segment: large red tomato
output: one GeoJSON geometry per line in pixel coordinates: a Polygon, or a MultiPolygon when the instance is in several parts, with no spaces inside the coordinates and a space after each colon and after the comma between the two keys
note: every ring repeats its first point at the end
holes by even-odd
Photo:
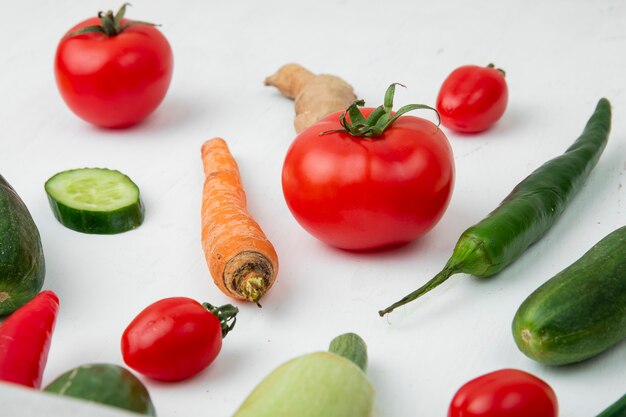
{"type": "Polygon", "coordinates": [[[98,17],[86,20],[72,28],[61,40],[57,48],[54,67],[58,89],[69,108],[82,119],[101,127],[116,128],[126,127],[138,123],[155,110],[162,101],[168,89],[172,77],[173,65],[172,51],[168,42],[161,32],[152,25],[122,19],[126,5],[115,16],[111,11],[98,17]]]}
{"type": "Polygon", "coordinates": [[[448,417],[558,417],[558,406],[556,394],[547,383],[533,375],[523,371],[514,369],[503,369],[483,375],[468,382],[461,387],[454,396],[449,408],[448,417]]]}
{"type": "Polygon", "coordinates": [[[504,114],[508,99],[508,89],[503,71],[491,65],[484,67],[469,65],[462,66],[456,69],[446,78],[441,87],[437,100],[437,109],[440,113],[442,125],[453,130],[466,133],[475,133],[485,130],[493,125],[504,114]]]}
{"type": "MultiPolygon", "coordinates": [[[[302,227],[319,239],[335,247],[352,250],[366,250],[411,241],[429,231],[441,218],[449,202],[453,188],[454,170],[453,156],[447,138],[437,126],[428,120],[411,116],[400,116],[377,137],[358,137],[345,131],[340,119],[344,113],[339,111],[323,119],[299,134],[287,152],[282,173],[282,187],[288,207],[302,227]]],[[[368,117],[375,109],[367,108],[362,110],[363,117],[368,117]]]]}
{"type": "Polygon", "coordinates": [[[221,349],[223,337],[234,327],[237,307],[228,305],[217,308],[207,304],[203,305],[192,299],[184,297],[173,297],[160,300],[148,306],[135,317],[123,333],[121,340],[121,348],[124,361],[129,367],[142,374],[158,380],[169,381],[177,381],[191,377],[209,366],[217,356],[221,349]]]}

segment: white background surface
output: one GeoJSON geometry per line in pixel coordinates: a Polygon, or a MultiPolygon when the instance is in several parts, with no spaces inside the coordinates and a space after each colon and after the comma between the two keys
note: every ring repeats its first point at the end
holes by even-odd
{"type": "MultiPolygon", "coordinates": [[[[230,302],[212,283],[200,245],[200,206],[203,177],[199,145],[213,136],[224,136],[238,162],[252,213],[275,245],[281,262],[278,281],[260,308],[242,303],[237,328],[226,338],[219,358],[204,372],[185,382],[168,385],[144,379],[160,416],[230,416],[252,388],[277,365],[294,356],[325,348],[332,337],[349,330],[359,333],[369,344],[370,364],[368,374],[376,390],[377,412],[380,417],[413,416],[445,416],[452,396],[463,383],[486,372],[507,367],[523,369],[542,377],[557,391],[563,417],[594,416],[624,393],[626,382],[626,345],[622,343],[595,359],[571,367],[543,367],[520,354],[513,341],[509,325],[518,306],[533,289],[584,253],[591,245],[624,223],[626,152],[626,3],[618,1],[497,2],[493,1],[385,2],[346,0],[299,2],[283,0],[216,2],[134,1],[126,16],[160,23],[175,53],[174,79],[164,103],[146,122],[129,130],[113,131],[97,129],[76,118],[63,104],[54,84],[52,65],[56,44],[67,28],[101,10],[118,9],[118,2],[60,0],[45,3],[30,0],[5,4],[0,32],[0,94],[0,171],[26,202],[41,232],[47,263],[46,288],[59,293],[61,307],[43,384],[70,368],[90,362],[123,363],[118,342],[125,327],[138,312],[153,301],[170,296],[186,296],[216,304],[230,302]],[[409,88],[398,90],[396,106],[416,102],[434,105],[440,83],[457,65],[494,63],[507,71],[510,99],[506,115],[492,130],[476,136],[460,136],[445,129],[456,157],[456,185],[450,206],[436,229],[415,243],[379,253],[355,254],[329,248],[305,233],[288,212],[280,187],[281,164],[293,136],[293,104],[262,82],[283,63],[293,62],[346,78],[368,105],[378,105],[389,82],[402,82],[409,88]],[[487,281],[459,274],[424,298],[382,320],[376,311],[425,282],[443,266],[461,232],[491,211],[519,180],[573,143],[602,95],[610,99],[614,109],[613,128],[607,148],[583,189],[550,232],[507,270],[487,281]],[[85,166],[107,167],[125,172],[140,186],[146,208],[146,222],[135,231],[113,236],[84,235],[64,228],[53,218],[42,186],[55,172],[85,166]]],[[[0,405],[12,399],[0,389],[0,405]]]]}

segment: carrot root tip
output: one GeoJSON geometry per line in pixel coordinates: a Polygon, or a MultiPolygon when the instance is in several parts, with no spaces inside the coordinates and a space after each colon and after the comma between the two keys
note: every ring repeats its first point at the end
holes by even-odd
{"type": "Polygon", "coordinates": [[[256,303],[260,305],[258,302],[267,290],[267,281],[263,277],[256,275],[251,275],[244,278],[241,283],[239,287],[239,294],[247,300],[256,303]]]}
{"type": "Polygon", "coordinates": [[[223,273],[223,281],[226,287],[232,296],[258,304],[259,301],[273,284],[275,275],[275,269],[271,261],[264,255],[256,251],[244,251],[239,253],[228,261],[223,273]]]}

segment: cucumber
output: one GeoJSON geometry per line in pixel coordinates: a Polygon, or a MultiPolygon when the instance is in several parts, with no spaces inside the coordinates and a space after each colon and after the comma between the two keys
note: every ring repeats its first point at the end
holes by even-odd
{"type": "Polygon", "coordinates": [[[155,416],[155,410],[149,394],[143,383],[129,371],[121,366],[110,364],[90,364],[77,367],[61,375],[44,388],[46,392],[73,397],[103,404],[150,416],[155,416]]]}
{"type": "Polygon", "coordinates": [[[0,316],[11,313],[32,299],[42,288],[45,275],[45,261],[39,232],[25,204],[4,178],[0,174],[0,316]]]}
{"type": "Polygon", "coordinates": [[[45,188],[52,211],[59,222],[70,229],[84,233],[97,234],[114,234],[123,232],[136,228],[143,222],[144,214],[144,208],[137,185],[127,176],[118,171],[101,168],[82,168],[60,172],[49,179],[45,184],[45,188]]]}
{"type": "Polygon", "coordinates": [[[626,393],[623,396],[610,406],[599,414],[597,417],[626,417],[626,393]]]}
{"type": "Polygon", "coordinates": [[[512,325],[514,340],[520,350],[533,360],[550,365],[562,365],[578,362],[593,357],[626,338],[626,226],[623,226],[605,237],[575,262],[542,285],[523,302],[516,313],[512,325]]]}

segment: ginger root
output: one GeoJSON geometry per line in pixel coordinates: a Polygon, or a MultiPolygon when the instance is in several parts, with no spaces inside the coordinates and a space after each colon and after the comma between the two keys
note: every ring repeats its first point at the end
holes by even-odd
{"type": "Polygon", "coordinates": [[[273,75],[265,79],[265,85],[276,87],[283,95],[295,100],[295,109],[296,115],[294,123],[295,128],[298,133],[324,117],[336,111],[344,110],[353,103],[356,99],[352,86],[337,76],[325,74],[316,74],[297,64],[291,63],[283,66],[273,75]]]}

